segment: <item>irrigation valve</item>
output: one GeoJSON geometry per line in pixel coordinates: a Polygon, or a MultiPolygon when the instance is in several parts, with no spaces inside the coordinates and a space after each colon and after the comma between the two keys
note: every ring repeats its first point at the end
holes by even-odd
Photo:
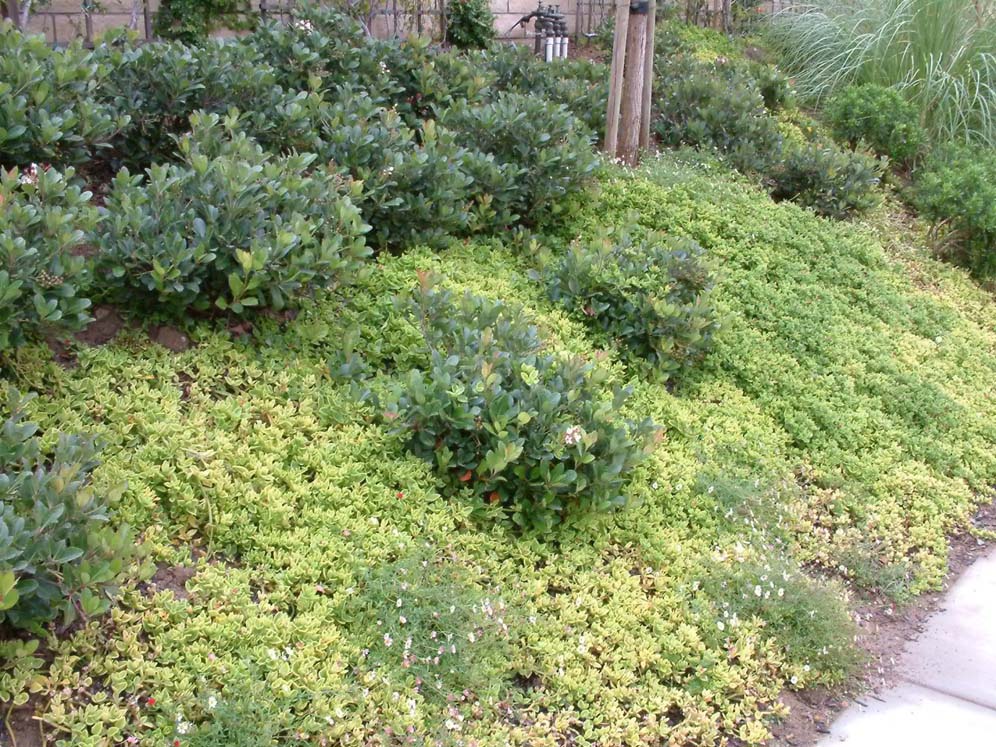
{"type": "Polygon", "coordinates": [[[534,25],[535,51],[536,55],[549,63],[554,59],[566,59],[568,54],[568,46],[569,42],[566,16],[561,12],[559,5],[551,5],[545,6],[540,2],[536,10],[520,18],[512,28],[520,24],[526,27],[531,21],[534,25]]]}

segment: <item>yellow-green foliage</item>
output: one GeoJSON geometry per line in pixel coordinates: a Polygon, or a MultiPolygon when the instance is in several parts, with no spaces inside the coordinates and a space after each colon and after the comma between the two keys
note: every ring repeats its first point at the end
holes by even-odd
{"type": "MultiPolygon", "coordinates": [[[[414,286],[416,270],[437,271],[452,287],[523,305],[552,347],[596,356],[585,328],[549,303],[527,252],[488,242],[382,258],[355,288],[319,299],[284,328],[261,320],[248,341],[204,325],[191,330],[193,349],[173,355],[131,330],[109,346],[81,351],[78,367],[65,371],[22,349],[16,370],[41,393],[29,414],[47,429],[97,433],[107,442],[95,482],[127,485],[117,515],[137,528],[162,566],[186,564],[197,571],[181,591],[127,587],[113,611],[52,645],[43,713],[67,746],[113,745],[137,735],[143,744],[212,744],[196,730],[218,707],[266,702],[266,728],[311,745],[390,742],[390,734],[493,746],[524,745],[719,744],[725,735],[753,745],[763,741],[782,686],[838,680],[848,663],[846,618],[836,583],[815,585],[796,576],[799,562],[834,569],[858,550],[884,562],[908,561],[916,590],[938,585],[945,569],[946,533],[963,524],[996,474],[996,423],[990,398],[996,382],[996,312],[961,274],[925,260],[892,261],[866,228],[828,223],[736,180],[722,181],[667,161],[637,175],[613,174],[569,229],[583,238],[635,208],[644,227],[694,239],[704,246],[719,280],[713,297],[723,323],[713,354],[674,391],[637,379],[625,414],[661,423],[664,438],[631,478],[634,508],[564,529],[556,542],[540,542],[473,513],[468,501],[441,499],[430,466],[408,454],[369,405],[355,403],[348,384],[330,381],[327,362],[347,342],[366,355],[376,388],[420,362],[416,330],[392,306],[391,295],[414,286]],[[479,647],[467,635],[451,643],[477,672],[504,672],[476,699],[462,694],[448,704],[420,691],[405,669],[375,670],[375,662],[391,661],[365,617],[349,615],[372,570],[427,555],[477,587],[473,596],[507,604],[508,648],[479,647]],[[816,611],[839,624],[808,631],[804,616],[816,611]]],[[[626,371],[612,349],[603,361],[622,384],[626,371]]]]}

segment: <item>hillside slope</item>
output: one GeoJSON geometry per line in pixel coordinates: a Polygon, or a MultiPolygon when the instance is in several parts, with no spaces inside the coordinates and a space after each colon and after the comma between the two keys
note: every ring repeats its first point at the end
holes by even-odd
{"type": "Polygon", "coordinates": [[[318,300],[292,322],[262,321],[245,337],[204,325],[190,331],[196,345],[178,355],[152,344],[139,329],[126,330],[110,345],[80,351],[77,367],[64,370],[27,350],[18,360],[26,379],[45,391],[31,414],[47,428],[100,433],[108,445],[96,479],[103,485],[126,484],[116,509],[142,533],[159,571],[151,581],[126,588],[112,613],[51,644],[51,701],[39,707],[67,745],[113,745],[137,734],[142,744],[268,744],[261,734],[312,743],[579,744],[719,744],[724,736],[763,743],[782,688],[838,681],[855,661],[845,600],[855,584],[884,588],[897,596],[937,586],[946,571],[947,534],[966,525],[996,477],[996,309],[961,273],[914,254],[900,256],[883,248],[872,227],[830,223],[790,204],[780,204],[724,172],[662,159],[637,173],[612,171],[559,237],[477,243],[382,258],[360,285],[318,300]],[[619,383],[629,378],[613,349],[552,305],[534,274],[537,246],[557,252],[567,240],[624,222],[630,210],[642,227],[697,239],[719,279],[714,299],[723,325],[710,358],[672,390],[634,377],[628,411],[661,424],[664,437],[632,480],[633,508],[561,530],[557,542],[540,542],[498,524],[486,509],[440,498],[430,467],[406,453],[374,407],[356,402],[350,383],[329,380],[329,364],[345,341],[365,355],[375,391],[424,360],[413,324],[397,311],[391,297],[414,286],[417,270],[436,270],[450,287],[522,304],[552,347],[604,358],[619,383]],[[423,617],[400,623],[423,633],[453,605],[497,613],[509,627],[509,639],[453,638],[453,668],[477,689],[441,697],[419,683],[402,662],[403,641],[379,628],[388,617],[417,606],[423,617]],[[210,713],[231,732],[191,732],[210,713]]]}

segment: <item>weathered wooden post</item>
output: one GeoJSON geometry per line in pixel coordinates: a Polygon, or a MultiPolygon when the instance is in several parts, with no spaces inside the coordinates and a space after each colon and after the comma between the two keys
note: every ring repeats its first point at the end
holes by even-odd
{"type": "Polygon", "coordinates": [[[614,37],[604,151],[630,165],[637,164],[640,148],[649,146],[650,107],[652,88],[654,42],[653,38],[655,3],[651,0],[617,0],[614,37]]]}

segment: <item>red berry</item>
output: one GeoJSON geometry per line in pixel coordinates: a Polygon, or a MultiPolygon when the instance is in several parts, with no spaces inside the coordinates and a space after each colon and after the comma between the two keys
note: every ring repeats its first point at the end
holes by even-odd
{"type": "Polygon", "coordinates": [[[150,706],[154,706],[156,703],[156,699],[153,697],[149,697],[147,700],[147,704],[150,706]]]}

